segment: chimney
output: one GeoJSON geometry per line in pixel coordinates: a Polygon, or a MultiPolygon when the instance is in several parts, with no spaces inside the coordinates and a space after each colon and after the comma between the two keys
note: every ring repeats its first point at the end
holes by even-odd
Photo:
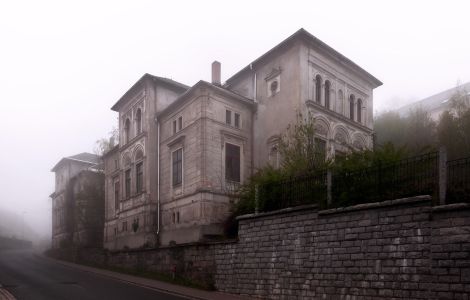
{"type": "Polygon", "coordinates": [[[220,86],[221,84],[221,66],[220,62],[216,61],[215,60],[212,64],[212,84],[220,86]]]}

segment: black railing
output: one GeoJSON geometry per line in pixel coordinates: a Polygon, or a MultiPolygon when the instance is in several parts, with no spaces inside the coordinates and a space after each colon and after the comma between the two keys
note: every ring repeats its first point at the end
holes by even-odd
{"type": "Polygon", "coordinates": [[[376,166],[352,172],[334,174],[332,178],[332,198],[331,206],[335,207],[388,200],[424,194],[437,195],[438,191],[438,181],[439,177],[438,173],[439,157],[437,152],[435,153],[430,153],[391,163],[376,166]]]}
{"type": "Polygon", "coordinates": [[[320,173],[303,176],[264,185],[260,186],[259,193],[259,205],[260,211],[269,211],[281,209],[283,208],[316,203],[322,204],[326,203],[327,195],[327,172],[320,172],[320,173]]]}
{"type": "Polygon", "coordinates": [[[447,188],[446,203],[450,203],[465,202],[470,203],[470,157],[465,158],[449,161],[447,163],[447,188]]]}

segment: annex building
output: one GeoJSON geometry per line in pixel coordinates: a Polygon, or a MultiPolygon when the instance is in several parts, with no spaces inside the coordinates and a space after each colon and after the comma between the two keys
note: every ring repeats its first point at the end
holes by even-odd
{"type": "Polygon", "coordinates": [[[105,185],[105,222],[104,247],[110,249],[137,248],[153,245],[168,245],[203,241],[222,235],[222,224],[228,215],[232,203],[226,192],[244,182],[257,168],[267,164],[278,165],[279,159],[276,146],[280,135],[290,124],[295,123],[298,113],[310,114],[315,118],[316,134],[315,140],[328,158],[356,149],[372,148],[373,100],[373,89],[381,85],[380,81],[350,60],[301,28],[285,40],[246,66],[223,83],[221,79],[221,66],[219,62],[212,63],[212,82],[200,81],[191,87],[166,78],[145,74],[111,107],[119,116],[119,144],[104,155],[105,185]]]}

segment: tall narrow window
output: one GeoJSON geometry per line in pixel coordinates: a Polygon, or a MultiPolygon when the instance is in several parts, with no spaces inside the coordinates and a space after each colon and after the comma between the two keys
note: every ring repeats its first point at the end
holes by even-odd
{"type": "Polygon", "coordinates": [[[325,97],[325,107],[329,109],[330,109],[330,85],[331,85],[329,81],[327,79],[325,82],[324,93],[325,91],[324,99],[325,97]]]}
{"type": "Polygon", "coordinates": [[[230,110],[226,110],[226,124],[231,125],[232,121],[231,123],[232,112],[230,110]]]}
{"type": "Polygon", "coordinates": [[[234,126],[237,128],[241,127],[240,126],[240,114],[236,113],[234,115],[234,126]]]}
{"type": "Polygon", "coordinates": [[[320,75],[317,75],[315,81],[315,100],[317,103],[321,103],[321,91],[322,79],[320,75]]]}
{"type": "Polygon", "coordinates": [[[315,145],[315,149],[316,157],[315,156],[316,161],[320,163],[325,161],[326,157],[326,141],[322,139],[318,138],[315,138],[314,141],[315,145]]]}
{"type": "Polygon", "coordinates": [[[115,210],[118,210],[119,208],[119,197],[120,185],[118,180],[115,180],[114,183],[114,194],[115,210]]]}
{"type": "Polygon", "coordinates": [[[136,113],[136,134],[139,135],[142,131],[142,114],[141,109],[138,109],[136,113]]]}
{"type": "Polygon", "coordinates": [[[172,153],[172,182],[173,186],[177,186],[181,184],[182,182],[182,159],[183,149],[181,148],[172,153]]]}
{"type": "Polygon", "coordinates": [[[362,121],[362,101],[363,100],[359,99],[357,101],[357,122],[361,123],[362,121]]]}
{"type": "Polygon", "coordinates": [[[178,131],[182,130],[182,125],[183,127],[182,122],[182,117],[181,115],[178,119],[178,131]]]}
{"type": "Polygon", "coordinates": [[[141,162],[136,164],[136,191],[138,194],[142,192],[143,190],[143,162],[141,162]]]}
{"type": "Polygon", "coordinates": [[[126,119],[124,126],[124,140],[126,144],[129,142],[130,138],[130,120],[128,119],[126,119]]]}
{"type": "Polygon", "coordinates": [[[349,108],[350,113],[349,118],[352,120],[354,120],[354,112],[355,108],[354,103],[355,98],[354,95],[351,94],[349,98],[349,102],[350,110],[349,108]]]}
{"type": "Polygon", "coordinates": [[[225,176],[226,180],[234,181],[236,182],[240,182],[240,147],[232,144],[226,143],[225,148],[225,176]]]}
{"type": "Polygon", "coordinates": [[[343,91],[340,89],[338,92],[338,96],[337,111],[338,113],[343,114],[344,106],[343,100],[344,96],[343,95],[343,91]]]}
{"type": "Polygon", "coordinates": [[[174,135],[177,131],[177,122],[175,119],[173,122],[173,133],[174,135]]]}
{"type": "Polygon", "coordinates": [[[125,171],[125,194],[126,198],[130,198],[131,192],[131,170],[129,169],[125,171]]]}

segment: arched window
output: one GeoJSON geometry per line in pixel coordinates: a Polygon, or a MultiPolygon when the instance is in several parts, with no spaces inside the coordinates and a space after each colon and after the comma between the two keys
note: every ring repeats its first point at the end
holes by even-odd
{"type": "Polygon", "coordinates": [[[127,144],[129,142],[130,138],[130,120],[127,118],[124,125],[124,142],[127,144]]]}
{"type": "Polygon", "coordinates": [[[361,123],[362,121],[361,115],[362,113],[362,101],[363,100],[359,99],[357,101],[357,122],[361,123]]]}
{"type": "Polygon", "coordinates": [[[321,103],[321,89],[322,79],[320,75],[317,75],[315,81],[315,100],[317,103],[321,103]]]}
{"type": "Polygon", "coordinates": [[[327,79],[325,82],[324,90],[325,96],[325,107],[329,109],[330,109],[330,83],[327,79]]]}
{"type": "Polygon", "coordinates": [[[144,174],[143,163],[143,153],[140,149],[136,151],[134,159],[135,163],[135,175],[136,189],[136,193],[139,194],[143,192],[144,188],[144,183],[143,178],[144,174]]]}
{"type": "Polygon", "coordinates": [[[354,112],[355,108],[354,103],[355,98],[353,94],[351,94],[349,98],[350,114],[349,118],[352,120],[354,120],[354,112]]]}
{"type": "Polygon", "coordinates": [[[338,99],[337,112],[341,114],[343,114],[344,107],[343,98],[344,98],[343,91],[340,89],[338,92],[338,99]]]}
{"type": "Polygon", "coordinates": [[[136,125],[136,135],[139,135],[142,131],[142,113],[140,108],[139,108],[136,113],[135,119],[136,125]]]}

